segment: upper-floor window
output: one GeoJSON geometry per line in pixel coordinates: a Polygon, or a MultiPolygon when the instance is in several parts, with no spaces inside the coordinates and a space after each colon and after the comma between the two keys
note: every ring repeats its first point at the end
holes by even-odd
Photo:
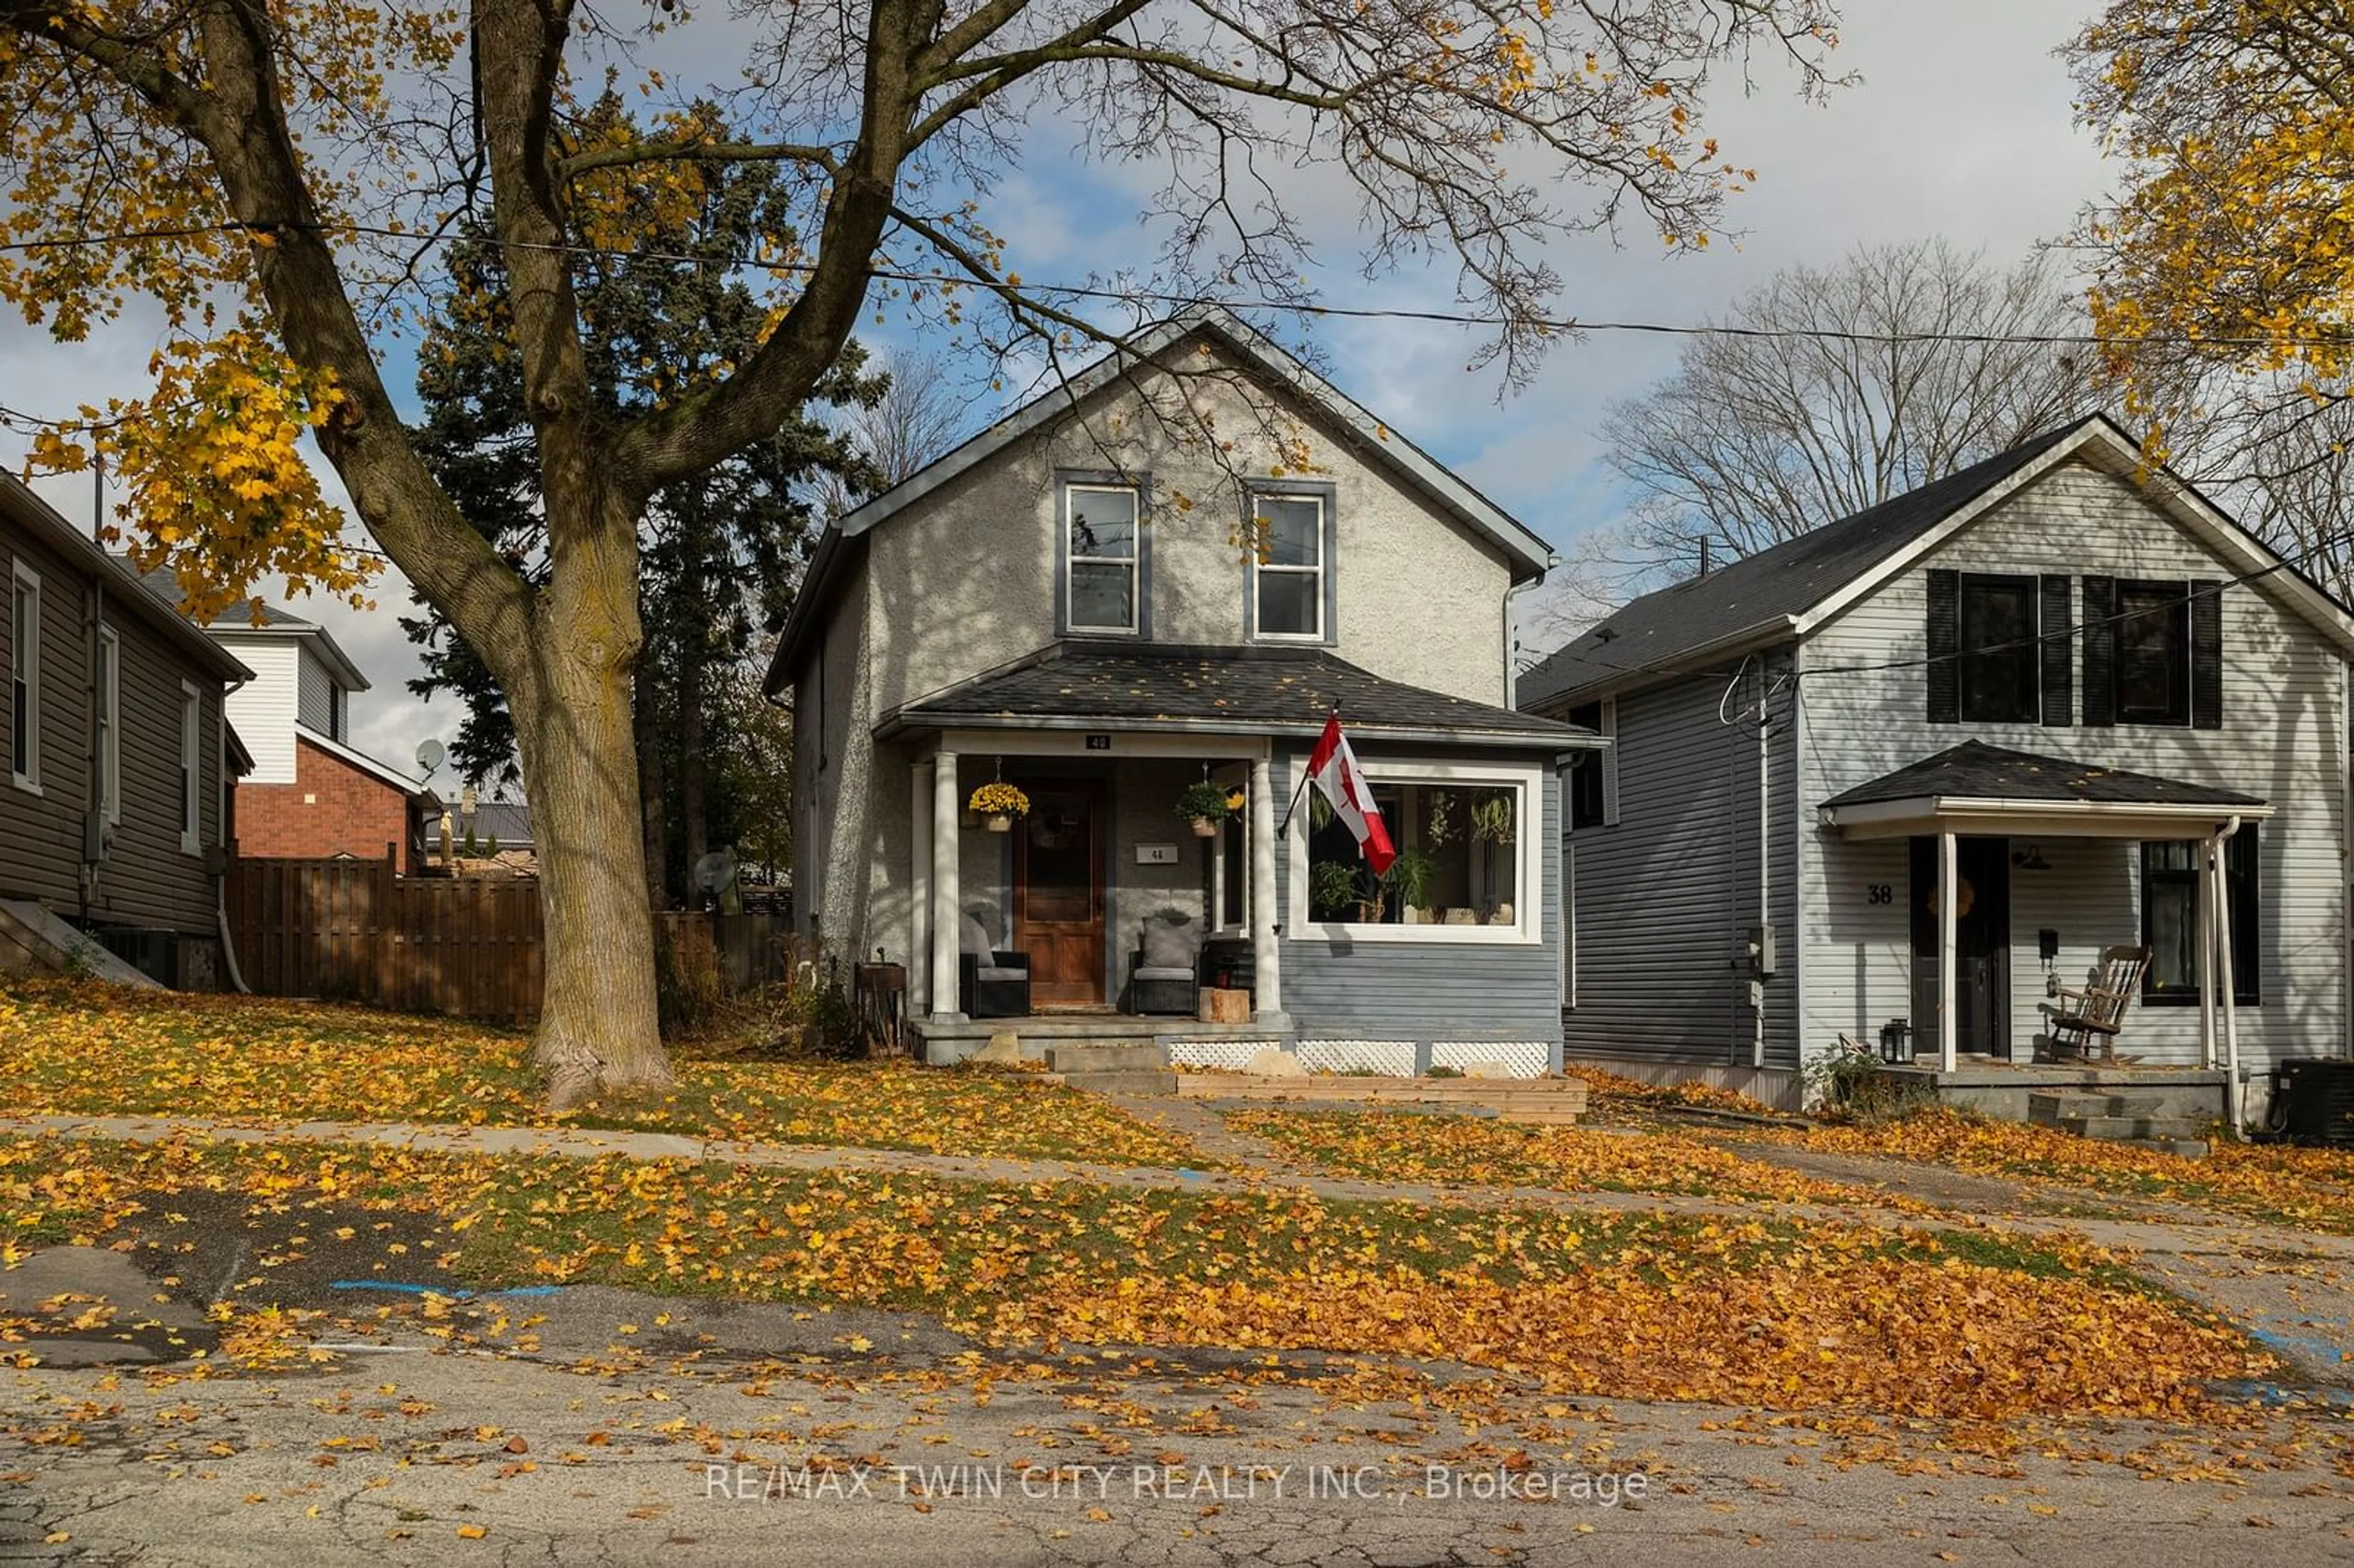
{"type": "Polygon", "coordinates": [[[1962,574],[1959,584],[1960,660],[1959,664],[1960,715],[1967,722],[2036,722],[2039,715],[2036,578],[2028,576],[1962,574]]]}
{"type": "Polygon", "coordinates": [[[120,755],[120,645],[117,632],[102,627],[98,635],[94,718],[97,735],[96,759],[99,769],[99,801],[104,821],[112,825],[121,821],[122,797],[120,755]]]}
{"type": "Polygon", "coordinates": [[[202,843],[200,814],[202,698],[197,686],[182,682],[179,810],[180,842],[184,853],[199,853],[202,843]]]}
{"type": "Polygon", "coordinates": [[[2121,579],[2116,583],[2115,662],[2115,715],[2119,722],[2181,726],[2190,723],[2191,629],[2189,585],[2183,581],[2159,582],[2121,579]]]}
{"type": "Polygon", "coordinates": [[[1064,556],[1066,628],[1074,632],[1131,634],[1144,631],[1140,489],[1128,483],[1066,482],[1063,492],[1066,529],[1064,556]]]}
{"type": "MultiPolygon", "coordinates": [[[[1617,756],[1615,743],[1607,747],[1578,753],[1568,771],[1565,804],[1570,830],[1606,825],[1612,821],[1617,756]]],[[[1563,715],[1567,722],[1611,738],[1615,731],[1615,705],[1606,700],[1573,706],[1563,715]]]]}
{"type": "Polygon", "coordinates": [[[12,778],[17,786],[37,791],[39,776],[41,594],[40,577],[20,561],[13,565],[11,578],[10,749],[12,778]]]}
{"type": "Polygon", "coordinates": [[[1254,631],[1260,637],[1325,641],[1331,499],[1326,494],[1255,492],[1252,495],[1251,585],[1254,631]]]}

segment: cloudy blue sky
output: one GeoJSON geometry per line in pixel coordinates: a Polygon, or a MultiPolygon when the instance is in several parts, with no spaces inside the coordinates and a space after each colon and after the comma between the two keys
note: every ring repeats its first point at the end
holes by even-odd
{"type": "MultiPolygon", "coordinates": [[[[2091,138],[2073,126],[2069,79],[2052,51],[2094,7],[2066,0],[1844,0],[1840,65],[1861,79],[1821,106],[1801,102],[1777,73],[1762,74],[1748,96],[1723,81],[1703,117],[1732,159],[1758,168],[1760,182],[1727,211],[1738,237],[1702,254],[1662,258],[1648,232],[1630,232],[1623,249],[1598,237],[1556,249],[1565,313],[1584,319],[1692,323],[1716,313],[1781,266],[1831,261],[1855,247],[1941,234],[2006,263],[2062,233],[2114,175],[2091,138]]],[[[1335,380],[1561,547],[1616,516],[1621,499],[1596,435],[1608,404],[1641,393],[1673,366],[1674,339],[1604,332],[1557,345],[1529,388],[1500,402],[1495,377],[1465,369],[1478,344],[1476,331],[1391,320],[1324,322],[1290,334],[1319,346],[1335,380]]],[[[1008,180],[990,213],[994,229],[1009,237],[1008,266],[1034,277],[1069,277],[1085,268],[1116,265],[1136,229],[1119,190],[1080,164],[1051,158],[1008,180]]],[[[405,692],[416,658],[393,620],[408,595],[395,576],[378,585],[374,616],[310,601],[292,607],[326,623],[375,684],[352,705],[355,739],[385,758],[404,763],[428,736],[449,736],[457,721],[449,701],[423,705],[405,692]]],[[[125,321],[84,344],[57,345],[13,319],[0,324],[0,387],[8,405],[46,412],[139,392],[155,333],[152,322],[125,321]]],[[[1324,248],[1331,272],[1316,281],[1332,304],[1384,303],[1451,297],[1451,278],[1363,282],[1337,235],[1324,248]]],[[[66,516],[87,523],[93,507],[84,479],[40,485],[66,516]]],[[[0,431],[0,460],[19,464],[22,440],[0,431]]],[[[977,402],[975,428],[998,411],[977,402]]]]}

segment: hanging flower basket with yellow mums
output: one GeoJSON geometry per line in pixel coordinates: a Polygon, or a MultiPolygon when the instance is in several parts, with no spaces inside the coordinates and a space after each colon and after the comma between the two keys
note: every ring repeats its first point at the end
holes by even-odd
{"type": "Polygon", "coordinates": [[[989,832],[1009,832],[1014,820],[1028,814],[1032,805],[1026,793],[1014,785],[998,779],[977,788],[969,798],[968,809],[983,817],[989,832]]]}

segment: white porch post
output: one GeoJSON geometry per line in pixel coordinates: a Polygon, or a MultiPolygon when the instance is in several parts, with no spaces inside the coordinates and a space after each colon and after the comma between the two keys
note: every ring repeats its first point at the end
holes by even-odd
{"type": "Polygon", "coordinates": [[[2211,843],[2214,914],[2211,922],[2211,938],[2214,952],[2215,1003],[2221,1010],[2224,1065],[2227,1072],[2227,1105],[2232,1138],[2240,1138],[2243,1107],[2240,1079],[2230,897],[2226,870],[2226,836],[2220,834],[2211,843]]]}
{"type": "Polygon", "coordinates": [[[923,1016],[929,1012],[931,944],[931,875],[934,849],[935,763],[928,758],[915,760],[911,768],[909,863],[909,927],[907,949],[908,974],[907,1003],[910,1016],[923,1016]]]}
{"type": "Polygon", "coordinates": [[[2200,1000],[2200,1027],[2202,1066],[2211,1071],[2218,1065],[2214,917],[2215,846],[2211,838],[2197,841],[2197,879],[2195,883],[2197,978],[2200,1000]]]}
{"type": "MultiPolygon", "coordinates": [[[[1255,983],[1255,1012],[1261,1017],[1282,1013],[1279,947],[1277,935],[1276,848],[1271,761],[1264,752],[1253,761],[1250,789],[1251,904],[1255,983]]],[[[1294,889],[1295,900],[1301,895],[1294,889]]]]}
{"type": "Polygon", "coordinates": [[[1938,1046],[1942,1071],[1954,1072],[1957,1065],[1956,969],[1957,961],[1957,840],[1953,831],[1940,832],[1938,842],[1938,1046]]]}
{"type": "Polygon", "coordinates": [[[930,924],[931,1017],[946,1021],[959,1017],[958,971],[960,900],[959,854],[959,774],[957,755],[944,748],[937,754],[931,799],[931,878],[932,911],[930,924]]]}

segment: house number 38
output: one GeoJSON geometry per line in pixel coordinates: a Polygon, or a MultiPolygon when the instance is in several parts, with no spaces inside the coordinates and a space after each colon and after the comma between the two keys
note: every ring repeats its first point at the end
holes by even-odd
{"type": "Polygon", "coordinates": [[[1867,895],[1869,903],[1872,905],[1888,905],[1893,902],[1893,885],[1888,884],[1874,884],[1869,885],[1867,895]]]}

